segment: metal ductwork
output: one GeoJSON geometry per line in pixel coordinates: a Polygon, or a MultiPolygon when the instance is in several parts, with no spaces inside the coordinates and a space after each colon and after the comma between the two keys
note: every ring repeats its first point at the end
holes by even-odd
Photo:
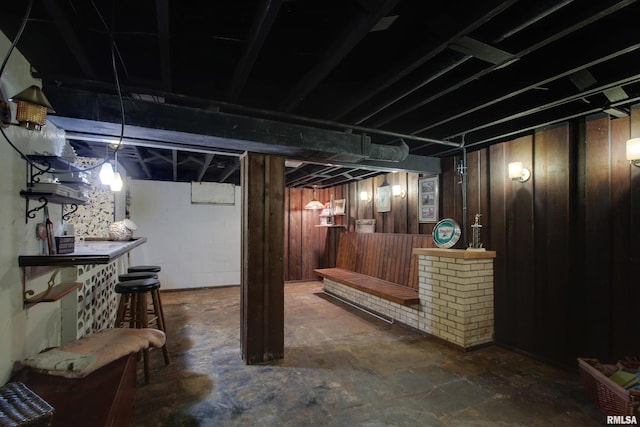
{"type": "MultiPolygon", "coordinates": [[[[156,145],[174,149],[178,147],[241,152],[246,151],[287,156],[304,160],[318,160],[354,163],[367,160],[391,162],[401,162],[409,156],[409,146],[400,138],[391,145],[373,144],[369,135],[326,129],[228,113],[217,112],[127,98],[125,102],[126,118],[125,137],[133,142],[138,139],[141,145],[153,141],[156,145]]],[[[49,120],[79,139],[80,135],[118,137],[120,132],[119,99],[115,96],[53,86],[47,88],[47,95],[59,112],[49,120]]]]}

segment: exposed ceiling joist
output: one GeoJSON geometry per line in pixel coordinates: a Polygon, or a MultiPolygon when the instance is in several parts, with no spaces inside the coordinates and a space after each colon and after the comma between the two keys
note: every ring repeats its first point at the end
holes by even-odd
{"type": "MultiPolygon", "coordinates": [[[[33,3],[27,25],[16,47],[32,65],[33,77],[43,80],[43,89],[59,114],[50,116],[49,122],[61,126],[79,155],[104,156],[105,144],[117,142],[120,132],[120,115],[110,47],[113,40],[119,80],[125,103],[125,143],[119,151],[119,160],[133,179],[239,182],[238,158],[245,150],[280,155],[302,163],[285,174],[286,184],[331,186],[394,170],[436,173],[440,158],[459,152],[463,139],[467,150],[484,148],[493,143],[530,133],[537,127],[604,113],[625,117],[640,98],[640,61],[636,60],[640,41],[636,20],[640,13],[639,0],[602,0],[594,2],[563,0],[507,0],[427,2],[420,0],[331,0],[320,2],[265,0],[253,2],[225,2],[164,0],[77,2],[46,0],[33,3]]],[[[8,45],[18,32],[27,8],[24,2],[7,2],[0,17],[1,42],[8,45]]]]}
{"type": "Polygon", "coordinates": [[[201,166],[200,171],[198,174],[197,182],[201,182],[207,170],[210,166],[212,161],[214,158],[214,154],[209,153],[205,155],[204,161],[202,164],[202,168],[201,166]]]}
{"type": "Polygon", "coordinates": [[[253,26],[253,31],[248,41],[242,57],[238,63],[233,74],[233,78],[226,95],[227,102],[236,102],[239,94],[245,85],[251,71],[259,55],[264,43],[267,39],[272,26],[277,17],[283,0],[264,0],[262,3],[262,11],[258,16],[257,21],[253,26]]]}
{"type": "Polygon", "coordinates": [[[344,59],[369,32],[371,28],[395,6],[399,0],[375,0],[377,3],[377,9],[371,12],[359,14],[350,25],[337,34],[335,39],[332,44],[328,47],[318,64],[303,77],[291,90],[287,96],[280,105],[279,109],[289,112],[293,110],[305,97],[310,92],[333,70],[340,61],[344,59]]]}

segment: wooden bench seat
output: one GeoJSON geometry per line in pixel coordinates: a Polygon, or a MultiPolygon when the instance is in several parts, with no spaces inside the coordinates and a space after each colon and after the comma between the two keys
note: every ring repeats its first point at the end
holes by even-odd
{"type": "Polygon", "coordinates": [[[315,269],[317,275],[330,280],[405,306],[413,306],[419,304],[418,281],[418,258],[412,255],[413,248],[433,247],[431,235],[394,234],[390,233],[360,233],[346,232],[341,234],[335,268],[315,269]]]}
{"type": "Polygon", "coordinates": [[[402,305],[411,306],[419,304],[419,295],[417,290],[396,284],[395,283],[339,268],[324,269],[316,270],[316,273],[324,278],[352,287],[359,290],[402,305]]]}

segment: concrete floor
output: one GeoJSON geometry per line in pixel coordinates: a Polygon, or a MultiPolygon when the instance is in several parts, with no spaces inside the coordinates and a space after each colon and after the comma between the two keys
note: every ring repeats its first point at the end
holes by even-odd
{"type": "Polygon", "coordinates": [[[285,359],[268,364],[247,366],[241,361],[239,345],[239,287],[163,293],[163,303],[168,329],[168,344],[173,363],[164,367],[161,351],[151,352],[151,385],[142,385],[141,371],[132,426],[391,426],[601,426],[607,419],[585,398],[576,373],[563,371],[501,348],[491,347],[468,353],[462,353],[396,325],[390,325],[323,295],[321,282],[287,283],[285,297],[285,359]]]}

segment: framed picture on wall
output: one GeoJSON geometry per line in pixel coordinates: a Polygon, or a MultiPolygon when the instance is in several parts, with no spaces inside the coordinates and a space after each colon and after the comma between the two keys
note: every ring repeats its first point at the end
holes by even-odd
{"type": "Polygon", "coordinates": [[[376,202],[377,212],[389,212],[391,209],[391,187],[388,185],[387,185],[376,188],[376,202]]]}
{"type": "Polygon", "coordinates": [[[334,201],[334,215],[343,215],[345,214],[346,200],[347,199],[338,199],[334,201]]]}
{"type": "Polygon", "coordinates": [[[437,176],[433,176],[419,179],[419,187],[418,214],[419,222],[432,223],[438,222],[439,212],[438,213],[439,199],[439,194],[438,190],[439,184],[439,180],[437,176]]]}

